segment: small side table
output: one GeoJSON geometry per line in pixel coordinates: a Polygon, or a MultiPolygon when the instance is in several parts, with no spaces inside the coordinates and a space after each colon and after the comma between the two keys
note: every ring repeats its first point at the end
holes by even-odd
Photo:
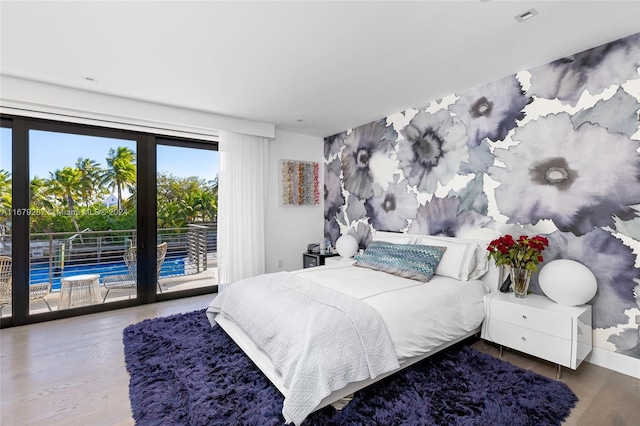
{"type": "Polygon", "coordinates": [[[590,305],[572,306],[565,306],[558,304],[543,296],[534,294],[529,295],[525,298],[515,298],[512,293],[495,292],[484,297],[485,317],[482,327],[481,338],[500,344],[500,355],[504,346],[556,363],[556,378],[560,378],[562,365],[575,370],[592,350],[592,310],[590,305]]]}
{"type": "Polygon", "coordinates": [[[325,259],[330,257],[339,256],[337,253],[333,254],[324,254],[304,252],[303,255],[303,268],[307,268],[324,265],[325,263],[325,259]]]}
{"type": "Polygon", "coordinates": [[[60,299],[59,297],[58,309],[65,309],[77,306],[101,303],[102,299],[99,283],[99,274],[85,274],[62,278],[61,282],[60,299]]]}

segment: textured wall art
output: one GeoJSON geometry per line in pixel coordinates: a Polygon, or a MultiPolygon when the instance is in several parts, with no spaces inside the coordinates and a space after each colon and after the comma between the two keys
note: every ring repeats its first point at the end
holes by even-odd
{"type": "MultiPolygon", "coordinates": [[[[374,230],[388,230],[408,233],[472,237],[500,234],[544,234],[550,241],[543,263],[560,258],[576,260],[589,267],[597,278],[598,291],[591,303],[593,307],[594,346],[636,358],[640,357],[640,33],[467,90],[344,132],[325,139],[325,234],[334,242],[340,234],[351,233],[366,248],[374,230]]],[[[541,294],[535,273],[531,288],[541,294]]]]}
{"type": "Polygon", "coordinates": [[[284,206],[296,206],[319,205],[320,201],[319,174],[319,163],[288,160],[279,160],[280,187],[280,204],[284,206]]]}

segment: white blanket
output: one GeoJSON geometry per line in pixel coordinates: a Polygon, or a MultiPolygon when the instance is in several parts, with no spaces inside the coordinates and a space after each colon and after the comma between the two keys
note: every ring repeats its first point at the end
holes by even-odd
{"type": "Polygon", "coordinates": [[[210,305],[208,311],[224,315],[237,323],[270,358],[282,376],[288,392],[283,405],[283,414],[286,421],[300,424],[327,395],[351,382],[372,378],[400,367],[394,348],[384,323],[376,310],[356,298],[322,287],[288,272],[280,272],[246,279],[236,282],[217,296],[210,305]]]}
{"type": "Polygon", "coordinates": [[[427,284],[365,268],[341,264],[337,266],[323,266],[295,271],[294,274],[322,286],[342,292],[356,298],[373,307],[382,317],[390,335],[400,363],[421,355],[470,332],[478,328],[484,319],[483,297],[488,292],[483,282],[478,280],[461,281],[435,275],[427,284]]]}

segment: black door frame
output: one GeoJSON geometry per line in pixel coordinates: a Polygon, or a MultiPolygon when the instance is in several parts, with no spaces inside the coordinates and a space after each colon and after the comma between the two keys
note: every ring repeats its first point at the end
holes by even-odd
{"type": "Polygon", "coordinates": [[[161,301],[217,292],[217,285],[207,286],[176,292],[156,294],[156,238],[157,233],[156,162],[156,148],[158,144],[212,149],[217,150],[217,143],[157,135],[148,133],[124,130],[8,115],[1,115],[0,126],[12,128],[12,263],[13,267],[12,316],[0,319],[0,328],[27,324],[117,309],[161,301]],[[29,315],[29,297],[28,286],[23,284],[29,282],[30,251],[29,240],[29,215],[15,213],[29,211],[30,204],[29,155],[28,130],[37,130],[68,133],[136,141],[137,185],[138,283],[138,297],[134,299],[84,306],[66,310],[40,313],[33,315],[29,315]]]}

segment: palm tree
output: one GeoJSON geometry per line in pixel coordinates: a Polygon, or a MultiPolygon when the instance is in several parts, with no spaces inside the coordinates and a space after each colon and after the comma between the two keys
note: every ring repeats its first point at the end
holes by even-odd
{"type": "Polygon", "coordinates": [[[198,222],[205,223],[214,221],[217,213],[217,201],[213,193],[209,189],[205,187],[188,193],[184,198],[183,202],[185,206],[185,210],[189,213],[189,223],[194,223],[198,222]]]}
{"type": "Polygon", "coordinates": [[[50,172],[51,178],[50,176],[49,182],[51,193],[60,199],[68,207],[70,216],[77,232],[79,233],[80,231],[75,215],[75,204],[74,197],[79,194],[79,189],[81,186],[81,175],[78,169],[66,166],[62,170],[58,169],[54,172],[50,172]]]}
{"type": "Polygon", "coordinates": [[[200,221],[198,219],[203,207],[201,193],[198,189],[185,194],[183,198],[180,203],[185,214],[187,223],[195,223],[200,221]]]}
{"type": "Polygon", "coordinates": [[[55,195],[52,191],[52,185],[48,180],[35,176],[30,183],[30,209],[37,212],[36,214],[32,214],[30,221],[30,227],[33,232],[39,232],[50,227],[50,221],[54,214],[53,211],[54,204],[50,197],[55,195]]]}
{"type": "Polygon", "coordinates": [[[104,171],[96,161],[86,158],[79,157],[75,164],[76,168],[79,172],[81,177],[81,184],[79,190],[86,207],[89,207],[92,202],[96,201],[94,198],[101,188],[103,179],[104,171]]]}
{"type": "Polygon", "coordinates": [[[167,203],[158,203],[158,209],[157,213],[158,227],[162,228],[183,227],[187,225],[187,222],[183,207],[178,201],[172,201],[167,203]]]}
{"type": "Polygon", "coordinates": [[[110,149],[107,159],[107,169],[104,175],[104,183],[113,189],[117,189],[118,209],[122,210],[122,190],[126,187],[129,191],[133,191],[136,183],[136,156],[133,151],[126,147],[118,147],[116,150],[110,149]]]}
{"type": "Polygon", "coordinates": [[[33,209],[53,209],[53,204],[50,200],[49,196],[51,195],[51,185],[46,179],[35,176],[30,183],[30,207],[33,209]]]}

